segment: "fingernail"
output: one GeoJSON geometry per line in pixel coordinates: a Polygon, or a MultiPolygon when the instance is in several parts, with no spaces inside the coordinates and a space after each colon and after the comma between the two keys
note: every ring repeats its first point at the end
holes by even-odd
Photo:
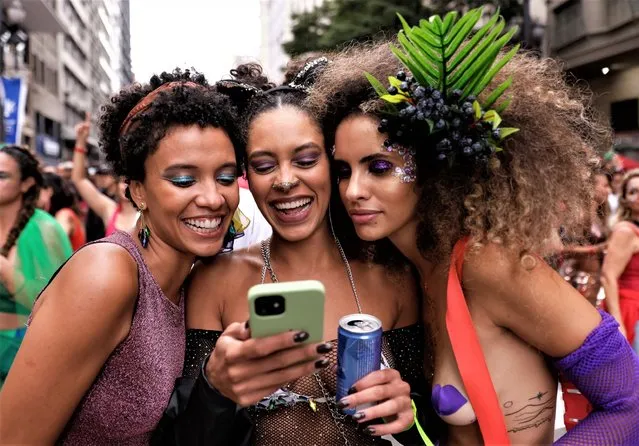
{"type": "Polygon", "coordinates": [[[315,368],[320,369],[320,368],[324,368],[329,365],[329,361],[330,362],[327,358],[325,358],[315,362],[315,368]]]}
{"type": "Polygon", "coordinates": [[[357,392],[356,388],[353,386],[350,388],[349,389],[347,393],[349,395],[353,394],[357,392]]]}
{"type": "Polygon", "coordinates": [[[317,347],[317,352],[321,354],[329,353],[333,348],[333,345],[330,343],[325,343],[318,346],[317,347]]]}
{"type": "Polygon", "coordinates": [[[353,416],[352,415],[353,419],[360,421],[358,420],[363,420],[365,417],[365,413],[363,412],[357,412],[353,416]]]}
{"type": "Polygon", "coordinates": [[[250,328],[248,319],[245,323],[245,329],[249,329],[250,328]]]}
{"type": "Polygon", "coordinates": [[[338,409],[340,409],[340,410],[345,408],[349,406],[348,399],[346,398],[344,398],[338,402],[337,405],[338,409]]]}
{"type": "Polygon", "coordinates": [[[301,331],[294,335],[294,339],[293,337],[294,342],[299,343],[303,342],[308,339],[309,335],[307,332],[303,331],[301,331]]]}
{"type": "Polygon", "coordinates": [[[362,431],[365,433],[369,435],[374,435],[375,433],[375,429],[371,427],[367,427],[362,431]]]}

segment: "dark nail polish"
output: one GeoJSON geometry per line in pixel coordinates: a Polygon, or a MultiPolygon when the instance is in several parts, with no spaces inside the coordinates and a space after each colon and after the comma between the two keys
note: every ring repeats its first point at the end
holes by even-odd
{"type": "Polygon", "coordinates": [[[328,359],[324,358],[315,362],[315,368],[319,369],[324,368],[328,366],[330,362],[328,359]]]}
{"type": "Polygon", "coordinates": [[[358,412],[353,415],[353,419],[358,420],[363,420],[365,417],[365,413],[363,412],[358,412]]]}
{"type": "Polygon", "coordinates": [[[321,354],[324,354],[329,352],[333,349],[333,345],[330,343],[325,343],[318,346],[317,347],[317,352],[321,354]]]}
{"type": "Polygon", "coordinates": [[[365,433],[369,435],[374,435],[375,433],[375,429],[371,427],[367,427],[362,431],[365,433]]]}
{"type": "Polygon", "coordinates": [[[294,342],[299,343],[306,341],[309,337],[309,335],[308,333],[304,331],[301,331],[294,335],[294,342]]]}
{"type": "Polygon", "coordinates": [[[353,394],[357,392],[356,388],[354,386],[350,388],[349,389],[347,393],[349,395],[353,394]]]}
{"type": "Polygon", "coordinates": [[[338,409],[341,409],[339,410],[346,408],[348,405],[348,400],[345,398],[344,398],[338,402],[337,405],[338,409]]]}

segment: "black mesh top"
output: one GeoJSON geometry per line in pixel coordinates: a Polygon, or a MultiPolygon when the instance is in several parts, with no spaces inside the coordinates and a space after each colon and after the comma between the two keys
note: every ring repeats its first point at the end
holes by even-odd
{"type": "MultiPolygon", "coordinates": [[[[317,402],[314,410],[308,402],[298,402],[288,406],[281,406],[271,410],[260,409],[256,407],[250,409],[251,418],[255,424],[255,432],[254,445],[263,446],[343,445],[345,441],[325,402],[317,402]]],[[[429,395],[432,370],[424,371],[424,327],[420,323],[384,332],[383,337],[382,352],[389,365],[399,371],[403,379],[411,385],[412,392],[422,395],[429,395]]],[[[218,331],[187,329],[187,342],[184,375],[188,377],[197,377],[203,361],[213,349],[222,332],[218,331]]],[[[391,444],[388,441],[362,433],[362,426],[346,416],[341,419],[340,424],[351,445],[391,444]]],[[[286,389],[300,396],[323,400],[324,395],[316,377],[312,375],[303,377],[290,383],[286,389]]],[[[327,357],[332,362],[330,366],[317,372],[329,396],[334,396],[336,387],[337,352],[335,348],[327,357]]],[[[432,412],[428,403],[427,407],[419,407],[419,412],[428,414],[432,412]]],[[[428,433],[430,426],[423,426],[428,433]]],[[[429,420],[438,420],[427,415],[429,420]]]]}

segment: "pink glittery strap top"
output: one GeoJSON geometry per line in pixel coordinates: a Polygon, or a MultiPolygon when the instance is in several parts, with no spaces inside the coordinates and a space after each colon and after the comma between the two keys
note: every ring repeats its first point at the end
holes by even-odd
{"type": "Polygon", "coordinates": [[[67,445],[148,445],[152,432],[158,423],[167,405],[177,378],[181,376],[184,359],[185,343],[184,299],[182,294],[179,305],[175,305],[164,294],[149,270],[136,244],[129,234],[117,230],[113,235],[92,243],[114,243],[126,249],[138,265],[138,297],[129,334],[110,355],[99,374],[79,405],[57,444],[67,445]]]}

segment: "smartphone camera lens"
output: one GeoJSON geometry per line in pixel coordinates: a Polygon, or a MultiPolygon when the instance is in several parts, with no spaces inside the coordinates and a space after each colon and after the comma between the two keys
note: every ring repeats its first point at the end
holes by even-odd
{"type": "Polygon", "coordinates": [[[277,295],[273,295],[271,296],[264,296],[260,297],[255,300],[255,310],[257,315],[262,316],[273,316],[285,313],[285,300],[283,296],[277,295]]]}

